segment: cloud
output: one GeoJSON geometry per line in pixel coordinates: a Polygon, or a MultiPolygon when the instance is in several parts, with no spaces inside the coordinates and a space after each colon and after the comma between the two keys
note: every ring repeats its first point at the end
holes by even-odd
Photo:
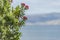
{"type": "Polygon", "coordinates": [[[24,2],[29,5],[30,8],[28,12],[26,13],[29,14],[31,15],[32,14],[40,13],[39,14],[43,13],[56,12],[60,12],[60,0],[20,0],[20,4],[22,2],[24,2]]]}
{"type": "Polygon", "coordinates": [[[29,9],[26,13],[26,15],[38,14],[36,13],[41,14],[45,14],[43,13],[47,14],[45,13],[56,12],[60,12],[60,0],[14,0],[13,4],[11,4],[15,6],[14,7],[19,4],[19,6],[21,2],[23,2],[27,4],[28,6],[29,4],[29,9]]]}
{"type": "Polygon", "coordinates": [[[26,23],[26,25],[60,25],[60,20],[52,20],[50,21],[41,22],[31,23],[26,23]]]}
{"type": "Polygon", "coordinates": [[[60,6],[60,2],[52,2],[51,5],[58,6],[60,6]]]}

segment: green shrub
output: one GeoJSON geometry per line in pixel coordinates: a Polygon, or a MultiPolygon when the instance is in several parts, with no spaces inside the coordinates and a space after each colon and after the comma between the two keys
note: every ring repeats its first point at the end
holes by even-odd
{"type": "Polygon", "coordinates": [[[26,15],[24,14],[25,10],[27,10],[29,7],[23,3],[21,3],[21,6],[19,5],[15,7],[17,8],[11,7],[11,2],[12,4],[13,0],[0,0],[0,40],[20,40],[21,32],[19,32],[19,29],[23,26],[21,25],[25,25],[24,24],[27,19],[27,17],[23,15],[26,15]]]}

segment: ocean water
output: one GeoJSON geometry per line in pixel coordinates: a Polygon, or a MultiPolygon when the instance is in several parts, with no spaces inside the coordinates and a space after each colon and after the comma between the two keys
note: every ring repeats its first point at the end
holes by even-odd
{"type": "Polygon", "coordinates": [[[36,25],[31,26],[33,25],[29,26],[22,27],[22,30],[21,28],[22,35],[21,40],[60,40],[60,25],[38,25],[40,26],[36,25]]]}

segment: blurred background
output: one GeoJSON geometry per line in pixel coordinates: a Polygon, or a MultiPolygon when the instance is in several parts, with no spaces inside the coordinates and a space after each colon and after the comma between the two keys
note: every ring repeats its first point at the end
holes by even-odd
{"type": "Polygon", "coordinates": [[[60,40],[60,0],[14,0],[12,4],[14,7],[18,4],[20,5],[22,3],[27,3],[25,4],[29,5],[29,10],[25,12],[25,13],[28,18],[27,22],[26,20],[26,25],[21,28],[23,29],[19,30],[23,33],[22,34],[21,40],[60,40]]]}

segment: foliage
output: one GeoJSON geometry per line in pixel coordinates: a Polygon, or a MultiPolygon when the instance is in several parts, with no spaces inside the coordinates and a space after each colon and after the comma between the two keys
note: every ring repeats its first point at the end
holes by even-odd
{"type": "Polygon", "coordinates": [[[0,40],[20,40],[21,32],[19,32],[19,28],[20,29],[23,24],[24,26],[24,24],[27,19],[27,17],[23,15],[26,15],[24,14],[25,10],[29,8],[30,7],[26,7],[26,5],[23,6],[22,4],[25,4],[23,3],[22,2],[21,6],[19,5],[15,7],[17,8],[11,7],[11,2],[12,4],[13,0],[0,0],[0,40]]]}

